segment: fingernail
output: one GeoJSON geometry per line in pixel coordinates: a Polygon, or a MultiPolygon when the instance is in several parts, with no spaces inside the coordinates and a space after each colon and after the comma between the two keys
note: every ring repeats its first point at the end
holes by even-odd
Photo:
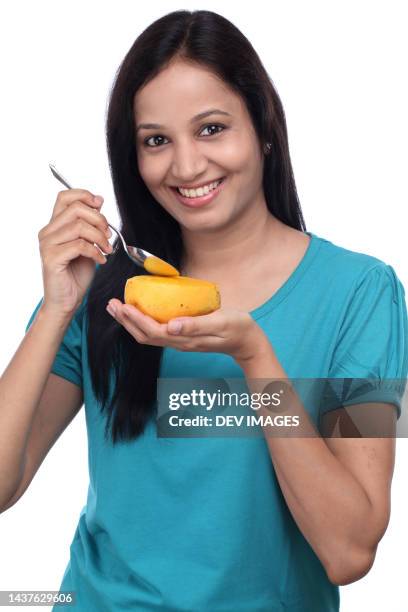
{"type": "Polygon", "coordinates": [[[104,200],[103,197],[98,195],[99,196],[94,196],[94,202],[97,204],[102,204],[104,200]]]}
{"type": "Polygon", "coordinates": [[[180,332],[182,328],[182,323],[179,321],[170,321],[169,324],[169,331],[176,334],[180,333],[180,332]]]}
{"type": "Polygon", "coordinates": [[[106,309],[109,313],[110,314],[115,317],[116,315],[116,308],[113,304],[109,303],[108,304],[106,308],[106,309]]]}

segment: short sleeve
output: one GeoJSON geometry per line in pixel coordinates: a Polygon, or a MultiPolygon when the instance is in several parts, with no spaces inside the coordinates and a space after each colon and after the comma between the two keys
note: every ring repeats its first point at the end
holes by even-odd
{"type": "MultiPolygon", "coordinates": [[[[60,376],[81,387],[83,386],[82,365],[82,329],[83,305],[82,303],[75,313],[67,329],[56,355],[55,359],[51,368],[51,372],[60,376]]],[[[30,317],[25,330],[27,332],[31,325],[43,301],[42,297],[30,317]]]]}
{"type": "Polygon", "coordinates": [[[323,411],[341,406],[372,402],[386,402],[396,406],[398,418],[401,414],[401,406],[406,384],[408,368],[408,333],[407,312],[404,287],[391,266],[381,262],[363,274],[356,284],[347,305],[340,328],[328,375],[329,386],[331,390],[330,399],[324,407],[323,411]],[[342,379],[337,382],[331,379],[342,379]]]}

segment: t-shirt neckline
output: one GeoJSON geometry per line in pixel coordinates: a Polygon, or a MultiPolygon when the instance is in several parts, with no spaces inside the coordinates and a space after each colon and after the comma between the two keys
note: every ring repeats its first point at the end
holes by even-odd
{"type": "Polygon", "coordinates": [[[289,293],[299,281],[306,271],[315,255],[320,245],[320,241],[317,235],[311,232],[305,232],[310,238],[309,244],[302,258],[297,266],[288,278],[280,287],[264,304],[249,312],[249,313],[253,319],[258,319],[266,313],[269,312],[279,304],[289,293]]]}

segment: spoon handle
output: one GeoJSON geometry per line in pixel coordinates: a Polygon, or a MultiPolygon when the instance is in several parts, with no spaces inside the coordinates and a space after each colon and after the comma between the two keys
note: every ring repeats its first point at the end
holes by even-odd
{"type": "Polygon", "coordinates": [[[73,188],[71,186],[61,174],[59,173],[54,165],[50,163],[49,166],[51,170],[52,173],[56,179],[69,189],[73,188]]]}

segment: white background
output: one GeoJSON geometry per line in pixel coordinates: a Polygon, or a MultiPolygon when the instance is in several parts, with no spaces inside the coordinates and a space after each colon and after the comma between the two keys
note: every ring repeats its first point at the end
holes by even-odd
{"type": "MultiPolygon", "coordinates": [[[[408,262],[406,256],[406,158],[408,138],[406,60],[408,56],[404,2],[326,2],[322,1],[250,3],[209,2],[199,5],[192,2],[100,2],[27,2],[1,4],[0,48],[2,87],[0,122],[2,254],[1,344],[0,365],[3,371],[22,338],[27,320],[43,292],[37,233],[48,222],[57,192],[62,188],[47,168],[51,160],[74,186],[86,188],[105,197],[103,212],[113,224],[118,220],[109,173],[105,143],[104,122],[109,90],[117,67],[139,33],[158,17],[178,8],[215,10],[231,20],[252,42],[278,90],[286,112],[292,162],[307,229],[346,248],[374,255],[394,267],[404,286],[408,288],[408,262]]],[[[27,492],[18,504],[0,516],[0,590],[57,590],[67,563],[70,545],[87,490],[87,443],[83,409],[48,454],[27,492]]],[[[403,612],[408,610],[408,596],[406,592],[407,490],[408,441],[399,439],[393,487],[392,517],[387,532],[379,546],[375,566],[363,580],[341,589],[343,612],[403,612]]]]}

